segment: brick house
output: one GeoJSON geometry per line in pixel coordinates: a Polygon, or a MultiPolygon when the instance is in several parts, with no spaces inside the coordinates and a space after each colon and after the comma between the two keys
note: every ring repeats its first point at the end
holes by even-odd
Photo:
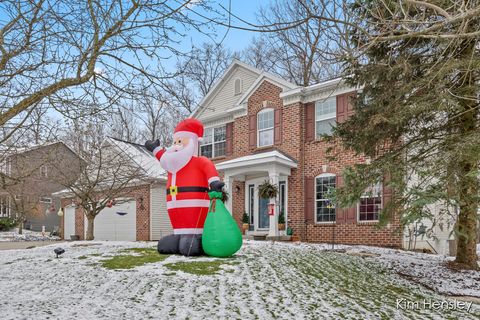
{"type": "Polygon", "coordinates": [[[55,142],[49,144],[16,150],[7,151],[2,170],[6,178],[0,192],[0,216],[8,216],[17,217],[22,215],[26,218],[24,227],[37,231],[41,231],[43,227],[49,232],[60,226],[60,218],[57,213],[60,207],[60,199],[52,195],[62,189],[64,185],[77,179],[81,164],[83,160],[72,150],[62,142],[55,142]]]}
{"type": "Polygon", "coordinates": [[[294,235],[298,235],[302,241],[373,245],[401,247],[403,237],[398,218],[391,222],[386,228],[376,229],[379,209],[390,199],[390,190],[383,188],[381,183],[372,187],[355,207],[346,209],[334,208],[325,197],[327,188],[343,184],[341,173],[345,166],[366,161],[366,159],[344,150],[338,142],[329,143],[320,139],[320,135],[329,132],[334,124],[345,120],[353,111],[347,98],[355,89],[346,86],[341,79],[334,79],[306,87],[299,87],[275,76],[235,60],[212,89],[204,98],[192,116],[201,120],[205,126],[205,136],[199,152],[214,161],[225,182],[232,199],[227,205],[240,226],[244,211],[250,218],[250,233],[277,235],[278,215],[269,216],[267,210],[268,200],[258,197],[258,185],[267,180],[279,186],[279,194],[276,200],[276,212],[283,212],[287,227],[292,227],[294,235]],[[328,159],[326,150],[330,147],[343,155],[334,161],[328,159]]]}
{"type": "MultiPolygon", "coordinates": [[[[104,208],[95,218],[94,227],[94,240],[114,240],[137,241],[157,240],[166,235],[172,233],[172,230],[166,209],[165,194],[166,175],[159,162],[143,145],[133,143],[113,138],[107,138],[102,145],[103,150],[120,154],[122,159],[143,170],[145,174],[139,179],[132,180],[129,184],[118,193],[113,206],[104,208]]],[[[77,235],[81,241],[86,237],[87,221],[82,208],[75,204],[75,197],[66,189],[56,194],[62,198],[63,215],[61,220],[62,230],[61,235],[63,239],[70,240],[72,235],[77,235]]]]}

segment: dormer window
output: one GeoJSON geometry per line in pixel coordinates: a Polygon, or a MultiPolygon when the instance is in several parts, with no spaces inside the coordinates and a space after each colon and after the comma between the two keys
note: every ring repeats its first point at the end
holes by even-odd
{"type": "Polygon", "coordinates": [[[234,82],[234,95],[238,95],[242,93],[242,80],[240,78],[236,78],[234,82]]]}

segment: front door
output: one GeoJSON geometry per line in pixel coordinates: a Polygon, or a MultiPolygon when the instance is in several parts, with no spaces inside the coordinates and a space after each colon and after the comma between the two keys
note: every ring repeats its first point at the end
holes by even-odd
{"type": "Polygon", "coordinates": [[[258,204],[259,212],[259,223],[258,228],[261,229],[268,229],[269,227],[269,221],[270,221],[268,213],[268,207],[269,199],[266,199],[259,197],[259,206],[258,204]]]}
{"type": "MultiPolygon", "coordinates": [[[[266,180],[266,177],[259,178],[247,179],[245,183],[245,194],[247,195],[245,198],[245,212],[249,215],[250,221],[254,230],[259,230],[264,231],[269,229],[270,225],[270,218],[268,214],[268,207],[269,199],[263,199],[259,197],[258,187],[266,180]]],[[[278,209],[284,214],[284,219],[287,220],[287,187],[285,178],[280,177],[279,188],[279,205],[278,209]]]]}

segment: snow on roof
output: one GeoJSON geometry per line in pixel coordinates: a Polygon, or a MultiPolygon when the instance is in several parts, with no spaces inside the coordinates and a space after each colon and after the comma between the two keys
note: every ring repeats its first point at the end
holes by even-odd
{"type": "Polygon", "coordinates": [[[293,168],[297,168],[297,162],[293,159],[277,150],[270,151],[264,152],[259,153],[236,158],[231,160],[225,161],[217,164],[216,167],[220,170],[231,168],[239,167],[258,164],[263,164],[271,162],[275,162],[293,168]]]}
{"type": "Polygon", "coordinates": [[[110,142],[115,146],[122,151],[128,156],[137,164],[144,169],[146,173],[149,178],[155,179],[166,180],[166,171],[161,167],[160,163],[153,155],[150,151],[149,151],[142,145],[118,139],[111,137],[109,137],[110,142]]]}
{"type": "Polygon", "coordinates": [[[39,144],[27,146],[6,146],[4,145],[0,146],[0,152],[4,152],[6,156],[7,155],[9,156],[11,155],[15,155],[24,153],[38,149],[55,145],[57,144],[62,145],[68,150],[78,157],[81,158],[75,151],[64,142],[60,140],[56,141],[54,141],[43,144],[39,144]]]}

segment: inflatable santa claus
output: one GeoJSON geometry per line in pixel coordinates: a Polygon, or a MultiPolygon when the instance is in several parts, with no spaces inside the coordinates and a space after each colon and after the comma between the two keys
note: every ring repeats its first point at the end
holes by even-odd
{"type": "Polygon", "coordinates": [[[199,120],[190,118],[179,123],[174,130],[173,141],[173,146],[166,149],[161,148],[159,140],[153,141],[149,140],[145,143],[145,147],[152,152],[159,161],[161,165],[168,173],[168,178],[166,187],[167,209],[173,229],[173,234],[164,237],[158,241],[158,252],[164,254],[174,254],[178,253],[188,256],[199,255],[203,254],[202,243],[202,235],[204,223],[207,215],[210,203],[208,191],[222,191],[224,184],[220,179],[214,165],[208,158],[198,155],[199,141],[203,138],[204,126],[199,120]]]}

